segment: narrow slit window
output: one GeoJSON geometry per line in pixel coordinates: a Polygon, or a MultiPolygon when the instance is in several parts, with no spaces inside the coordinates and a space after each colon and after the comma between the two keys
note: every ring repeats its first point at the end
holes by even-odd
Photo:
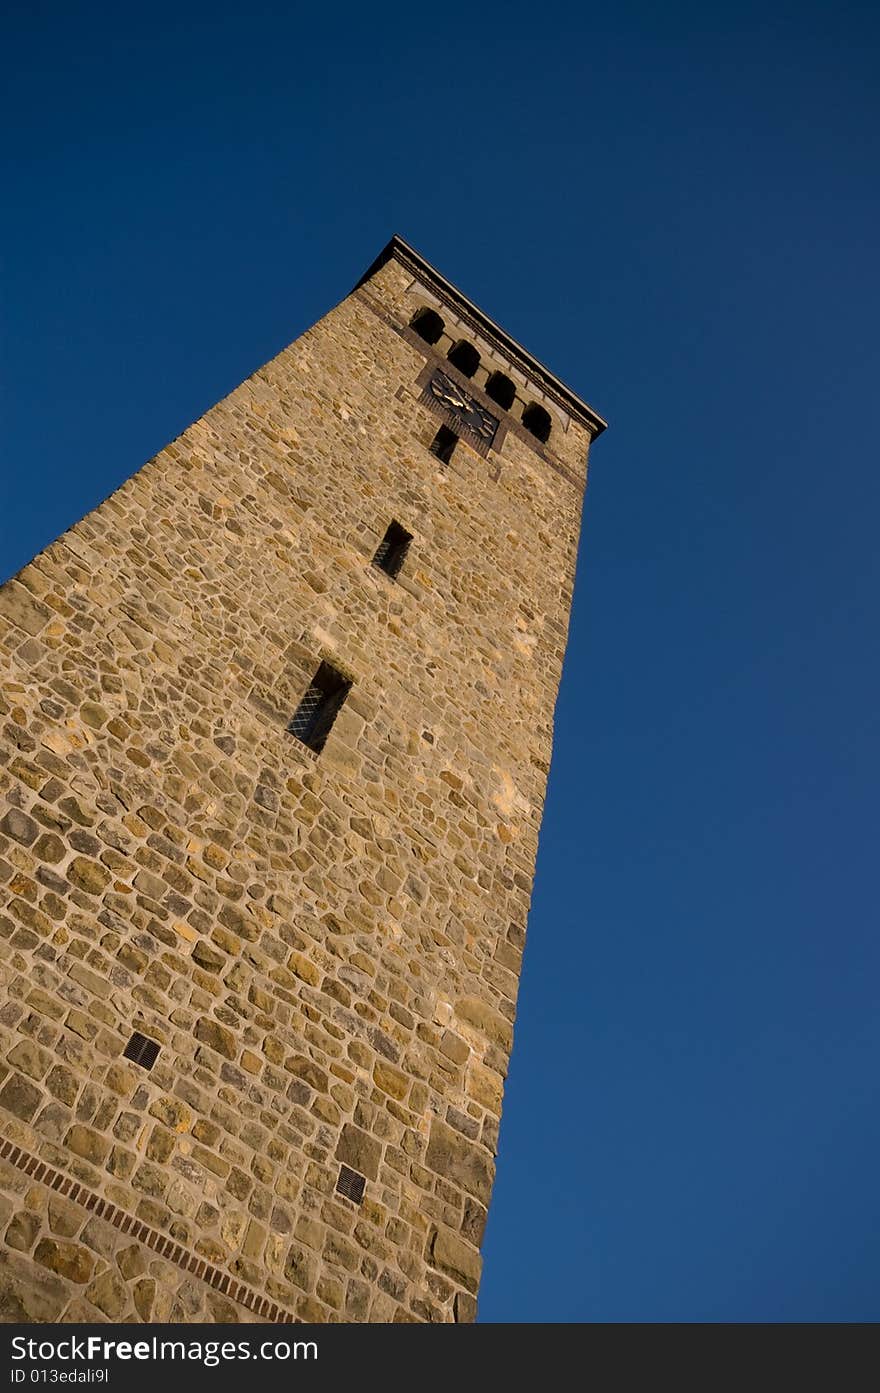
{"type": "Polygon", "coordinates": [[[138,1032],[134,1032],[131,1037],[123,1052],[123,1056],[148,1070],[152,1068],[159,1054],[160,1046],[157,1042],[145,1036],[138,1032]]]}
{"type": "Polygon", "coordinates": [[[445,425],[440,427],[430,447],[431,453],[435,455],[442,463],[447,464],[451,461],[455,447],[459,438],[454,431],[445,425]]]}
{"type": "Polygon", "coordinates": [[[413,537],[398,522],[392,520],[372,560],[372,564],[394,578],[400,573],[413,537]]]}
{"type": "Polygon", "coordinates": [[[286,729],[316,753],[320,753],[324,747],[331,728],[353,684],[328,663],[323,661],[286,729]]]}

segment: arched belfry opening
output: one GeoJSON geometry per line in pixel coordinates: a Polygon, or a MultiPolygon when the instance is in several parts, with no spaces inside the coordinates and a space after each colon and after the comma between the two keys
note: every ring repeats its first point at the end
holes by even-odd
{"type": "Polygon", "coordinates": [[[514,403],[516,392],[515,385],[505,374],[496,371],[490,376],[485,389],[487,395],[504,409],[509,410],[514,403]]]}
{"type": "Polygon", "coordinates": [[[550,437],[552,421],[549,414],[543,407],[533,402],[523,411],[522,420],[523,426],[541,442],[546,442],[550,437]]]}
{"type": "Polygon", "coordinates": [[[417,311],[410,322],[410,327],[427,343],[433,345],[438,342],[444,331],[444,321],[437,312],[427,307],[423,307],[417,311]]]}
{"type": "Polygon", "coordinates": [[[459,340],[450,350],[447,356],[449,361],[465,376],[469,378],[473,377],[480,363],[480,354],[473,345],[464,340],[459,340]]]}

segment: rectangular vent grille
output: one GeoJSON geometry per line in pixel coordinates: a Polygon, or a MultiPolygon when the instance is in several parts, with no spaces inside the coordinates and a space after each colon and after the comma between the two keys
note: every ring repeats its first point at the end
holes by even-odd
{"type": "Polygon", "coordinates": [[[336,1191],[358,1204],[362,1202],[365,1189],[365,1177],[343,1164],[336,1185],[336,1191]]]}
{"type": "Polygon", "coordinates": [[[135,1031],[123,1052],[124,1057],[129,1059],[147,1070],[152,1068],[158,1056],[160,1048],[158,1043],[135,1031]]]}

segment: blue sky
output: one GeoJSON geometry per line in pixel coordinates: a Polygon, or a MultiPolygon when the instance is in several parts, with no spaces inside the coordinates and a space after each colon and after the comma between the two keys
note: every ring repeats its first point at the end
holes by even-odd
{"type": "Polygon", "coordinates": [[[612,422],[593,455],[575,603],[485,1261],[481,1320],[848,1320],[880,1317],[877,862],[878,716],[878,352],[877,9],[866,5],[532,5],[328,6],[18,6],[7,22],[5,224],[2,576],[10,574],[343,295],[397,230],[612,422]]]}

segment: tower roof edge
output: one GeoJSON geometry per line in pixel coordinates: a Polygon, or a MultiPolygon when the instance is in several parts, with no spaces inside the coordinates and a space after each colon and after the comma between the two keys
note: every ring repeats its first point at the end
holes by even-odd
{"type": "Polygon", "coordinates": [[[556,397],[561,405],[589,429],[594,439],[606,429],[608,423],[593,409],[447,279],[403,238],[395,234],[360,278],[353,289],[358,289],[368,281],[391,259],[397,260],[427,282],[437,295],[488,337],[495,340],[501,350],[513,359],[552,397],[556,397]]]}

